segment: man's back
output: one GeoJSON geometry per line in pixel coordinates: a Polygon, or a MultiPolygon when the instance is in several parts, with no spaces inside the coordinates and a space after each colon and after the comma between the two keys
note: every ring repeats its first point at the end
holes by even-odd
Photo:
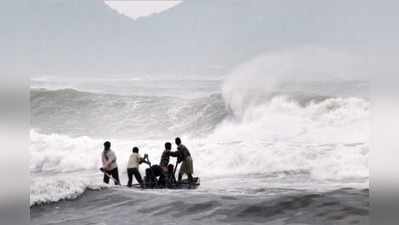
{"type": "Polygon", "coordinates": [[[188,156],[192,156],[191,155],[189,151],[185,145],[181,144],[177,147],[177,149],[180,154],[181,160],[185,160],[188,156]]]}

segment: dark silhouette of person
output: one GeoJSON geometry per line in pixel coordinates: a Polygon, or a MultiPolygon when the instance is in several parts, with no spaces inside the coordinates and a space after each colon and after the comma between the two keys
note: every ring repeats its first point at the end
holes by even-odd
{"type": "Polygon", "coordinates": [[[153,188],[154,187],[164,187],[165,185],[165,178],[164,173],[160,165],[152,165],[150,168],[146,169],[146,178],[145,176],[146,182],[145,180],[146,186],[153,188]]]}
{"type": "Polygon", "coordinates": [[[165,149],[161,155],[160,166],[162,170],[162,174],[163,174],[160,180],[164,181],[164,185],[165,185],[169,187],[173,184],[176,183],[176,178],[175,180],[173,167],[174,166],[169,164],[171,151],[172,145],[170,142],[166,142],[165,145],[165,149]],[[170,169],[172,166],[172,170],[170,169]]]}
{"type": "Polygon", "coordinates": [[[186,174],[190,183],[194,180],[193,179],[192,175],[194,171],[193,168],[193,161],[190,153],[186,146],[182,144],[180,137],[176,137],[175,142],[177,146],[177,151],[171,152],[170,151],[170,156],[175,157],[177,157],[177,162],[179,163],[181,162],[182,164],[179,170],[178,178],[178,182],[182,182],[182,177],[185,173],[186,174]]]}

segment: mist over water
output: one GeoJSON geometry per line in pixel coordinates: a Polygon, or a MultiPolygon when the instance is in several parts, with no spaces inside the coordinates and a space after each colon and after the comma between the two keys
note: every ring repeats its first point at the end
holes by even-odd
{"type": "Polygon", "coordinates": [[[195,174],[202,177],[200,191],[213,192],[251,192],[255,189],[277,187],[315,189],[323,188],[364,186],[368,184],[369,125],[370,103],[368,99],[367,61],[358,54],[346,51],[340,52],[323,49],[304,48],[264,54],[238,67],[222,81],[218,79],[158,80],[154,79],[98,81],[72,81],[65,85],[47,80],[33,80],[31,95],[32,112],[31,151],[31,171],[34,175],[31,187],[31,203],[51,201],[78,195],[88,186],[99,187],[101,179],[96,170],[100,166],[99,157],[104,140],[110,140],[117,155],[120,171],[124,172],[130,150],[135,145],[139,146],[142,153],[147,152],[154,163],[158,163],[164,141],[172,141],[175,136],[181,136],[193,155],[195,174]],[[251,185],[239,182],[244,177],[250,180],[251,185]]]}

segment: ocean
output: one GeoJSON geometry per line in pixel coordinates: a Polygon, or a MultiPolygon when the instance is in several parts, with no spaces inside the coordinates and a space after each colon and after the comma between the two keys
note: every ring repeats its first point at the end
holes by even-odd
{"type": "MultiPolygon", "coordinates": [[[[31,175],[30,198],[32,224],[283,224],[368,224],[369,206],[369,175],[368,158],[370,150],[370,102],[368,93],[369,83],[356,79],[267,79],[244,75],[240,69],[239,75],[213,77],[189,76],[182,78],[178,76],[118,78],[64,78],[44,76],[31,79],[31,124],[30,171],[31,175]],[[126,165],[133,146],[138,146],[141,154],[147,153],[151,162],[158,164],[165,142],[172,142],[178,135],[190,150],[193,158],[195,176],[200,176],[201,184],[196,190],[141,190],[102,184],[102,176],[99,170],[103,142],[109,140],[116,154],[122,184],[127,182],[126,165]]],[[[140,169],[143,175],[146,165],[142,165],[140,169]]]]}

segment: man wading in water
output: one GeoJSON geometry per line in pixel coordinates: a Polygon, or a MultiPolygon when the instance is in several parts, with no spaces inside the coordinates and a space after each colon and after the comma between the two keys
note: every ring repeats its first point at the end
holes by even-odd
{"type": "Polygon", "coordinates": [[[116,160],[117,159],[115,153],[110,149],[111,145],[112,144],[108,141],[107,140],[104,144],[104,149],[102,153],[102,158],[103,168],[104,176],[103,181],[108,184],[110,179],[109,176],[113,176],[111,177],[115,179],[114,180],[115,185],[120,185],[118,169],[117,165],[116,160]]]}
{"type": "Polygon", "coordinates": [[[175,142],[177,146],[177,151],[173,152],[170,152],[170,156],[175,157],[177,157],[177,161],[178,163],[182,162],[182,164],[179,171],[178,178],[178,182],[181,182],[183,174],[187,174],[189,183],[192,183],[193,179],[192,175],[193,173],[193,162],[189,151],[181,142],[181,140],[178,136],[175,140],[175,142]]]}
{"type": "Polygon", "coordinates": [[[133,174],[142,189],[144,187],[143,182],[141,175],[139,171],[139,165],[144,162],[146,162],[145,160],[148,156],[146,153],[143,158],[139,154],[139,150],[138,147],[133,147],[132,152],[132,154],[130,155],[127,167],[128,181],[127,186],[132,188],[133,174]]]}

